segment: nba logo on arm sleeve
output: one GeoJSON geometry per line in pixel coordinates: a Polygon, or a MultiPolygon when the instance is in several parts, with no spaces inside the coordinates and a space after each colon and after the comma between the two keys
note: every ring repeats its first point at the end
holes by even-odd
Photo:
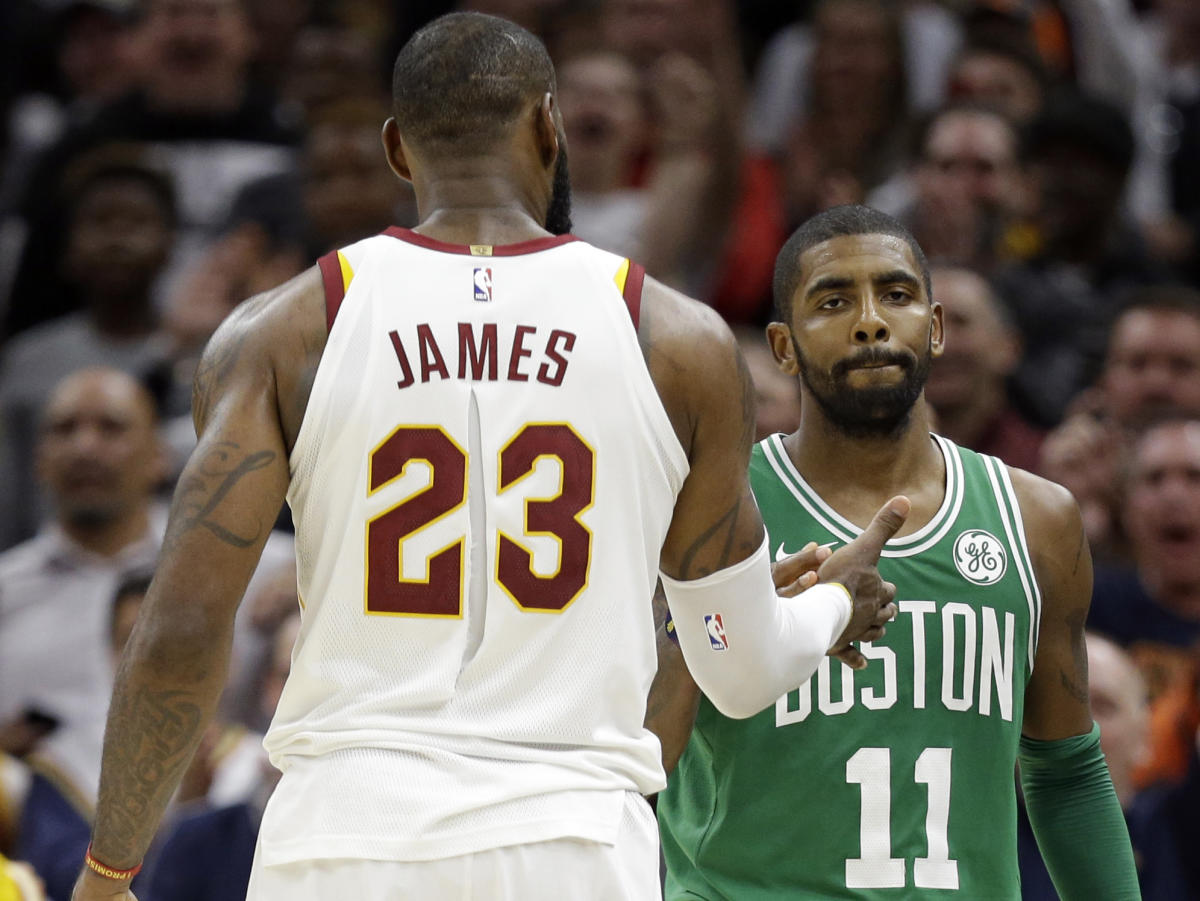
{"type": "Polygon", "coordinates": [[[492,299],[492,272],[491,268],[475,267],[473,279],[474,285],[474,300],[478,302],[490,302],[492,299]]]}
{"type": "Polygon", "coordinates": [[[706,615],[704,618],[707,631],[712,649],[719,651],[728,649],[728,640],[724,628],[721,614],[706,615]]]}

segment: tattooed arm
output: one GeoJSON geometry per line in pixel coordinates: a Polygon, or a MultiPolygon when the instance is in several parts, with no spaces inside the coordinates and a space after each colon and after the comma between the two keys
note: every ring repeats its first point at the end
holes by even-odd
{"type": "MultiPolygon", "coordinates": [[[[92,847],[94,857],[109,867],[126,870],[138,864],[155,834],[160,819],[198,743],[224,684],[231,647],[234,615],[281,505],[289,482],[288,447],[295,426],[285,411],[299,406],[290,394],[310,362],[300,333],[317,322],[324,327],[319,280],[308,274],[240,306],[213,336],[196,377],[193,412],[200,441],[177,485],[159,564],[118,673],[105,736],[103,765],[92,847]]],[[[83,870],[74,898],[128,898],[124,884],[83,870]]]]}
{"type": "Polygon", "coordinates": [[[1026,534],[1042,599],[1042,609],[1034,672],[1026,691],[1023,734],[1032,739],[1051,740],[1084,734],[1092,728],[1092,717],[1088,700],[1087,654],[1083,634],[1092,592],[1092,562],[1078,507],[1069,492],[1061,486],[1025,472],[1009,468],[1026,528],[1026,534]]]}

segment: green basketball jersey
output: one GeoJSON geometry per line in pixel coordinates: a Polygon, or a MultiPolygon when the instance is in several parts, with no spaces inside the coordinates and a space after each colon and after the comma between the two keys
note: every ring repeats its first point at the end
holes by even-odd
{"type": "MultiPolygon", "coordinates": [[[[1014,773],[1027,684],[1036,646],[1041,603],[1013,490],[1005,465],[935,436],[946,461],[946,499],[930,522],[917,532],[888,542],[880,558],[879,573],[897,586],[898,615],[880,642],[860,646],[870,665],[859,673],[828,657],[810,681],[746,721],[725,718],[703,697],[690,742],[657,807],[668,870],[667,899],[694,898],[746,901],[806,898],[921,899],[958,895],[975,901],[1019,899],[1014,773]]],[[[862,531],[831,509],[798,474],[776,434],[755,447],[749,475],[777,559],[813,540],[837,548],[862,531]]]]}

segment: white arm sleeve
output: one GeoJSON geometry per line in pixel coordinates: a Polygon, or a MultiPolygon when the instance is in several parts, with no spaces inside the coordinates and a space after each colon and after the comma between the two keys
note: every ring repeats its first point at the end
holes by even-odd
{"type": "Polygon", "coordinates": [[[768,546],[767,539],[748,559],[697,580],[681,582],[659,573],[685,662],[697,684],[722,714],[739,719],[751,717],[786,693],[808,681],[848,623],[853,609],[848,591],[838,583],[819,584],[790,599],[777,596],[772,579],[768,546]]]}

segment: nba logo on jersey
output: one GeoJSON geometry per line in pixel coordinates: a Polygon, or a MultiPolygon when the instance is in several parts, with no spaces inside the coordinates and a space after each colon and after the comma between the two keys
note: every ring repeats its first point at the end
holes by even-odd
{"type": "Polygon", "coordinates": [[[474,272],[474,300],[478,302],[490,302],[492,299],[492,270],[489,268],[475,267],[474,272]]]}
{"type": "Polygon", "coordinates": [[[728,642],[724,628],[721,614],[705,615],[705,623],[712,649],[718,651],[728,649],[728,642]]]}

